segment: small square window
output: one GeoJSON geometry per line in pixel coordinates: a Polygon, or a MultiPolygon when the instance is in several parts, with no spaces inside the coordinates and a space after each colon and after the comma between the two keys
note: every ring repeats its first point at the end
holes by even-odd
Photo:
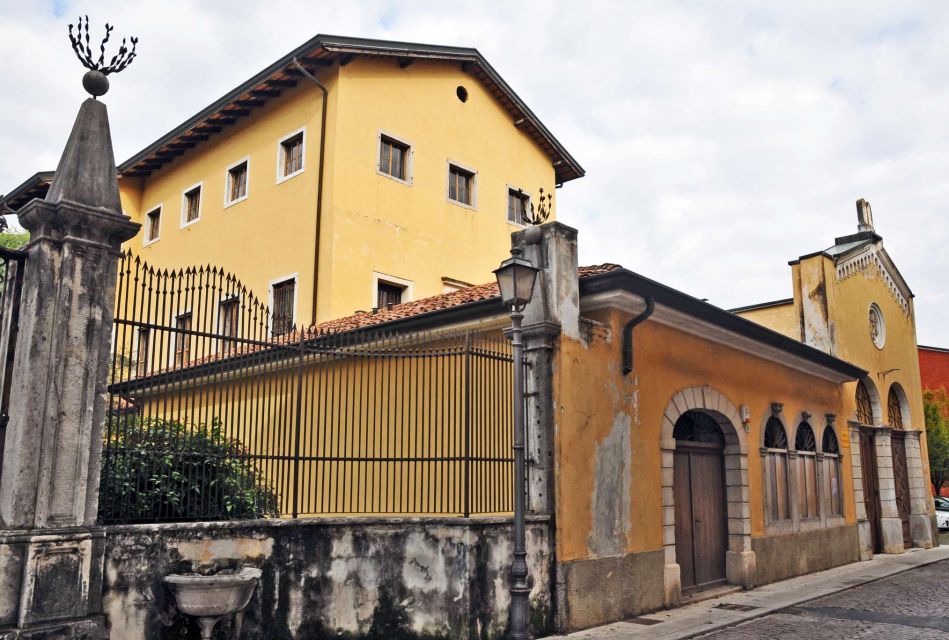
{"type": "Polygon", "coordinates": [[[201,192],[201,186],[199,185],[190,189],[184,193],[183,212],[183,224],[185,226],[198,220],[200,216],[201,192]]]}
{"type": "Polygon", "coordinates": [[[150,330],[146,328],[142,328],[138,330],[138,339],[135,368],[137,376],[143,376],[147,374],[149,370],[150,338],[150,330]]]}
{"type": "Polygon", "coordinates": [[[403,297],[406,287],[388,282],[378,281],[377,286],[377,308],[384,309],[392,305],[402,304],[403,297]]]}
{"type": "Polygon", "coordinates": [[[146,212],[145,237],[146,243],[150,243],[158,240],[160,236],[161,214],[161,207],[159,207],[147,213],[146,212]]]}
{"type": "Polygon", "coordinates": [[[232,204],[247,197],[248,163],[246,160],[228,169],[226,191],[226,204],[232,204]]]}
{"type": "Polygon", "coordinates": [[[284,179],[290,177],[302,171],[304,166],[303,160],[304,140],[304,132],[301,131],[286,138],[280,142],[280,154],[278,170],[280,179],[284,179]]]}
{"type": "Polygon", "coordinates": [[[475,174],[472,172],[452,164],[449,167],[449,185],[448,196],[450,200],[469,206],[473,206],[474,198],[474,192],[475,174]]]}
{"type": "Polygon", "coordinates": [[[515,224],[524,225],[527,223],[527,215],[529,207],[529,196],[520,190],[508,189],[508,210],[507,217],[508,221],[515,224]]]}
{"type": "Polygon", "coordinates": [[[272,332],[274,336],[284,335],[293,329],[294,315],[295,279],[290,279],[273,285],[272,290],[273,305],[272,332]]]}
{"type": "Polygon", "coordinates": [[[382,134],[380,140],[379,171],[395,178],[403,181],[407,180],[408,170],[408,166],[409,146],[382,134]]]}

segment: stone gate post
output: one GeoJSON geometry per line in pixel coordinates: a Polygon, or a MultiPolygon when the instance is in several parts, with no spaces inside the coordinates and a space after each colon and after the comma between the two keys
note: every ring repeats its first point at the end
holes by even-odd
{"type": "Polygon", "coordinates": [[[97,638],[105,635],[101,614],[101,591],[104,533],[96,524],[102,432],[108,409],[105,401],[117,265],[121,243],[135,235],[140,227],[122,214],[106,105],[88,98],[81,107],[46,199],[30,201],[19,213],[19,221],[31,234],[25,267],[3,463],[0,481],[0,638],[97,638]]]}

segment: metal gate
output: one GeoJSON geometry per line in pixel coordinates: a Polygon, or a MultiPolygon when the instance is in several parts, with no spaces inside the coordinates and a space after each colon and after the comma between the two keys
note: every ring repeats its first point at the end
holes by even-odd
{"type": "Polygon", "coordinates": [[[904,547],[912,547],[912,540],[910,528],[910,515],[911,511],[909,479],[905,446],[905,432],[894,430],[891,434],[891,448],[896,502],[897,508],[902,524],[904,547]]]}

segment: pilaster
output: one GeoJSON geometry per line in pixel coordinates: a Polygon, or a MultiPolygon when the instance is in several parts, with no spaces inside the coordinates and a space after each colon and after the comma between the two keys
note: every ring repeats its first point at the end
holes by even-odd
{"type": "Polygon", "coordinates": [[[902,520],[899,515],[896,500],[896,491],[893,470],[891,440],[891,429],[887,427],[876,427],[874,431],[874,443],[876,447],[879,492],[881,515],[881,527],[883,552],[889,554],[898,554],[904,551],[902,520]]]}
{"type": "Polygon", "coordinates": [[[863,478],[863,468],[860,450],[860,424],[853,422],[848,423],[853,485],[853,492],[858,533],[858,538],[861,560],[870,560],[873,556],[872,534],[866,508],[863,478]]]}
{"type": "Polygon", "coordinates": [[[932,527],[932,503],[929,487],[929,479],[924,476],[921,454],[920,432],[915,430],[906,430],[905,435],[905,443],[907,462],[907,470],[909,475],[911,512],[910,517],[910,531],[914,546],[924,548],[930,548],[934,545],[935,537],[932,527]]]}

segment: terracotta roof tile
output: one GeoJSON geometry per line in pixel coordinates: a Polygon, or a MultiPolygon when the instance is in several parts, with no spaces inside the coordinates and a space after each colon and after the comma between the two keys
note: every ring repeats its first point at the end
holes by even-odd
{"type": "MultiPolygon", "coordinates": [[[[333,333],[358,329],[416,316],[423,314],[490,299],[499,296],[498,285],[494,282],[464,288],[459,290],[392,306],[384,309],[380,309],[374,313],[364,312],[320,323],[310,330],[320,333],[333,333]]],[[[609,263],[580,267],[579,274],[580,279],[622,269],[620,265],[609,263]]]]}

